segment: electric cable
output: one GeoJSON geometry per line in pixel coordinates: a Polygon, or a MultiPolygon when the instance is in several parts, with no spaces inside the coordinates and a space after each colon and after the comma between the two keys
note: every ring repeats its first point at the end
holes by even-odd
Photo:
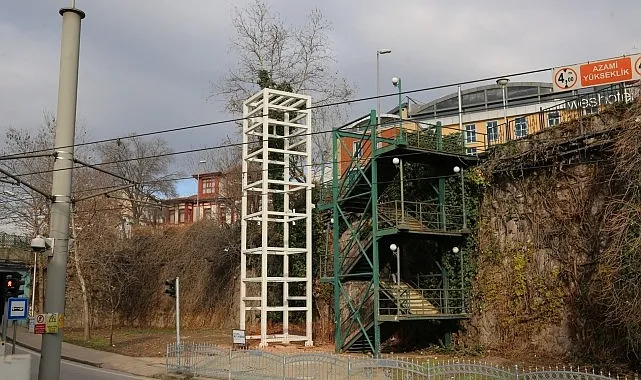
{"type": "MultiPolygon", "coordinates": [[[[499,76],[495,76],[455,83],[451,83],[416,89],[379,95],[363,97],[355,99],[323,104],[311,105],[310,110],[318,108],[331,107],[346,104],[355,103],[389,97],[416,93],[441,89],[455,86],[472,84],[494,80],[507,77],[507,78],[533,74],[551,70],[552,68],[544,68],[520,72],[499,76]]],[[[166,129],[142,133],[135,135],[115,137],[75,144],[72,146],[64,146],[58,147],[58,149],[73,148],[90,145],[129,139],[136,137],[145,137],[159,134],[176,132],[205,127],[242,121],[264,116],[260,116],[242,117],[188,125],[180,127],[166,129]]],[[[2,158],[18,155],[29,154],[51,151],[56,147],[51,148],[45,148],[31,151],[5,154],[0,156],[2,158]]]]}

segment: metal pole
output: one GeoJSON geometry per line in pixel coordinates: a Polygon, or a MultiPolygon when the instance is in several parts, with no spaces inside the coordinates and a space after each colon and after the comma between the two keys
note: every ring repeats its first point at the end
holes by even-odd
{"type": "Polygon", "coordinates": [[[461,302],[462,308],[461,313],[465,313],[465,296],[464,277],[463,260],[463,256],[462,249],[459,250],[460,267],[461,283],[460,287],[461,297],[461,302]]]}
{"type": "MultiPolygon", "coordinates": [[[[381,122],[380,110],[381,106],[380,93],[380,62],[379,64],[380,58],[380,51],[377,51],[376,64],[376,73],[377,93],[376,91],[377,97],[377,126],[381,127],[380,126],[381,122]]],[[[377,147],[373,147],[374,150],[377,147]]]]}
{"type": "Polygon", "coordinates": [[[11,354],[14,355],[15,355],[16,339],[16,320],[13,320],[12,323],[13,330],[12,339],[12,345],[11,354]]]}
{"type": "Polygon", "coordinates": [[[403,172],[404,163],[403,159],[400,159],[400,163],[399,167],[400,173],[400,186],[401,208],[401,223],[405,224],[405,216],[404,195],[404,170],[403,172]]]}
{"type": "MultiPolygon", "coordinates": [[[[2,318],[2,329],[1,331],[2,337],[1,339],[3,346],[6,341],[7,334],[8,316],[8,301],[6,297],[7,296],[3,296],[2,302],[4,303],[4,310],[2,318]]],[[[6,355],[6,351],[4,349],[2,353],[6,355]]]]}
{"type": "MultiPolygon", "coordinates": [[[[72,174],[75,130],[81,21],[85,16],[84,12],[75,8],[62,8],[59,12],[63,17],[62,26],[60,69],[57,114],[54,149],[57,155],[53,167],[51,218],[51,235],[55,243],[47,265],[47,272],[45,302],[45,312],[63,314],[65,303],[66,272],[68,256],[72,174]]],[[[60,328],[56,334],[43,334],[39,370],[39,380],[57,380],[60,376],[61,351],[63,332],[60,328]]]]}
{"type": "Polygon", "coordinates": [[[397,269],[396,280],[396,284],[398,288],[398,298],[397,315],[401,315],[401,307],[400,307],[402,299],[401,298],[401,294],[402,294],[400,286],[400,244],[395,252],[396,256],[397,269]]]}
{"type": "Polygon", "coordinates": [[[459,126],[459,130],[461,131],[463,147],[463,153],[465,153],[465,149],[466,141],[465,131],[463,130],[462,111],[462,100],[461,85],[458,85],[458,106],[459,126]]]}
{"type": "Polygon", "coordinates": [[[402,86],[401,79],[399,76],[398,81],[398,103],[399,123],[400,121],[399,127],[399,131],[402,139],[405,140],[405,138],[403,126],[403,121],[401,107],[402,109],[402,86]]]}
{"type": "Polygon", "coordinates": [[[461,166],[461,172],[460,170],[461,175],[461,179],[462,199],[462,210],[463,224],[462,228],[465,229],[467,228],[466,221],[466,217],[465,196],[464,175],[464,170],[461,166]]]}
{"type": "Polygon", "coordinates": [[[398,246],[398,247],[395,253],[396,253],[397,269],[397,277],[396,279],[397,285],[400,285],[400,246],[398,246]]]}
{"type": "Polygon", "coordinates": [[[508,138],[509,128],[507,116],[507,107],[506,90],[506,86],[502,86],[502,91],[503,109],[504,117],[505,131],[506,141],[508,138]]]}
{"type": "Polygon", "coordinates": [[[180,346],[180,296],[179,277],[176,277],[175,285],[176,293],[176,306],[175,304],[176,310],[176,337],[177,345],[180,346]]]}
{"type": "MultiPolygon", "coordinates": [[[[377,96],[377,108],[376,112],[377,118],[377,127],[381,127],[380,107],[381,109],[380,94],[380,67],[379,58],[381,54],[388,54],[392,51],[388,49],[382,49],[377,51],[376,66],[377,96]]],[[[376,149],[375,145],[372,149],[376,149]]]]}
{"type": "Polygon", "coordinates": [[[182,353],[180,341],[180,294],[179,281],[179,277],[176,277],[175,282],[175,289],[176,295],[175,299],[176,317],[176,336],[177,358],[177,364],[180,369],[181,362],[181,357],[182,353]]]}
{"type": "Polygon", "coordinates": [[[37,252],[34,252],[34,264],[32,282],[32,295],[30,313],[31,317],[35,316],[35,289],[36,285],[37,265],[37,252]]]}

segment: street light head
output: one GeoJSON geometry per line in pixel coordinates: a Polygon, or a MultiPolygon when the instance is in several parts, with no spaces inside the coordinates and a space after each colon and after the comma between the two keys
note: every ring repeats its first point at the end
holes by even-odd
{"type": "Polygon", "coordinates": [[[508,79],[510,78],[499,78],[496,82],[498,85],[504,87],[505,85],[506,87],[510,80],[508,79]]]}
{"type": "Polygon", "coordinates": [[[453,253],[456,254],[460,252],[459,248],[457,247],[453,247],[452,250],[453,253]]]}
{"type": "Polygon", "coordinates": [[[376,51],[378,55],[387,54],[391,53],[391,49],[381,49],[376,51]]]}
{"type": "Polygon", "coordinates": [[[199,163],[202,164],[206,163],[208,161],[204,160],[200,160],[199,163]]]}
{"type": "Polygon", "coordinates": [[[400,82],[400,78],[398,77],[393,77],[392,79],[392,83],[396,88],[400,82]]]}
{"type": "Polygon", "coordinates": [[[398,157],[394,157],[392,161],[394,165],[398,166],[400,163],[400,159],[398,157]]]}
{"type": "Polygon", "coordinates": [[[455,166],[453,169],[454,173],[459,173],[461,170],[462,169],[458,166],[455,166]]]}
{"type": "Polygon", "coordinates": [[[399,247],[395,244],[393,242],[390,246],[390,250],[393,252],[396,252],[398,248],[399,247]]]}

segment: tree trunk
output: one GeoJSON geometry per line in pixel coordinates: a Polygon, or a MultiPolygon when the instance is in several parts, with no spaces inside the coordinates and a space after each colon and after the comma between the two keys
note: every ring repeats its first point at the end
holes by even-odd
{"type": "Polygon", "coordinates": [[[78,241],[75,228],[74,215],[72,211],[71,218],[72,236],[74,240],[74,250],[72,258],[73,258],[75,269],[77,274],[81,289],[82,300],[83,306],[83,338],[86,342],[90,339],[89,310],[89,306],[86,283],[80,266],[78,254],[78,241]]]}

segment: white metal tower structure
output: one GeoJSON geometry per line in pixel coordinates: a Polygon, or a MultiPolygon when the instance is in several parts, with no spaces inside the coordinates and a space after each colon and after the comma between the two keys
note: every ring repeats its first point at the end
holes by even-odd
{"type": "Polygon", "coordinates": [[[264,88],[243,103],[243,125],[241,241],[240,330],[248,330],[247,339],[260,339],[260,347],[266,347],[270,341],[285,343],[304,340],[305,345],[312,345],[312,211],[311,124],[311,97],[303,95],[264,88]],[[256,323],[260,321],[260,335],[257,334],[256,323]]]}

